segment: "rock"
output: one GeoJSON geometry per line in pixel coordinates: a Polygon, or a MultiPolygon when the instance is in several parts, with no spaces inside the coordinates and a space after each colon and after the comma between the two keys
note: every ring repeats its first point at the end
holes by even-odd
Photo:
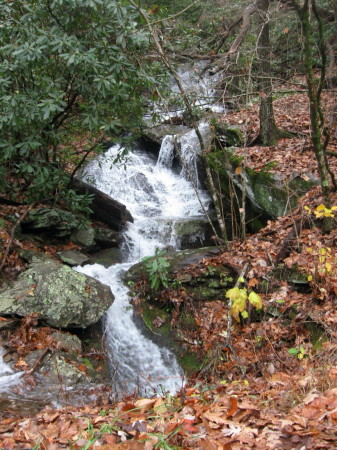
{"type": "Polygon", "coordinates": [[[103,248],[108,248],[117,247],[121,240],[120,234],[113,230],[105,228],[89,228],[87,229],[82,229],[74,231],[71,236],[72,241],[76,244],[81,246],[82,250],[91,253],[96,252],[103,248]]]}
{"type": "MultiPolygon", "coordinates": [[[[203,260],[219,254],[219,250],[215,247],[206,247],[199,249],[178,251],[169,253],[164,257],[169,264],[167,276],[170,283],[177,279],[182,284],[188,296],[194,300],[198,301],[203,300],[225,299],[226,290],[232,287],[236,275],[231,269],[226,266],[221,265],[216,267],[201,265],[202,269],[195,274],[189,272],[188,265],[198,265],[203,260]]],[[[129,269],[123,276],[123,280],[127,283],[134,283],[142,279],[148,279],[149,276],[143,262],[140,262],[129,269]]]]}
{"type": "Polygon", "coordinates": [[[113,248],[109,249],[106,249],[99,252],[91,256],[91,257],[89,261],[90,264],[94,264],[96,263],[102,265],[107,268],[111,266],[112,265],[117,264],[123,262],[123,256],[121,250],[118,248],[113,248]]]}
{"type": "Polygon", "coordinates": [[[93,211],[93,216],[94,218],[102,221],[116,230],[120,230],[127,221],[133,222],[131,214],[124,205],[94,187],[83,181],[78,179],[74,179],[71,186],[75,191],[81,194],[87,193],[93,196],[93,199],[90,207],[93,211]]]}
{"type": "Polygon", "coordinates": [[[0,293],[0,315],[15,314],[21,316],[37,313],[40,319],[51,326],[59,328],[84,328],[98,321],[113,302],[114,298],[109,288],[91,277],[74,271],[69,267],[52,260],[30,264],[29,269],[19,275],[18,279],[11,284],[7,289],[0,293]]]}
{"type": "Polygon", "coordinates": [[[28,216],[21,224],[22,232],[26,233],[41,234],[48,238],[62,238],[69,237],[72,231],[80,226],[80,220],[72,213],[60,209],[44,208],[39,208],[30,212],[28,216]]]}
{"type": "Polygon", "coordinates": [[[105,228],[95,228],[94,231],[94,240],[97,245],[101,248],[108,248],[117,247],[121,241],[121,238],[119,233],[113,230],[105,228]]]}
{"type": "Polygon", "coordinates": [[[72,267],[77,266],[81,266],[89,262],[89,260],[88,256],[80,252],[73,250],[65,250],[67,251],[62,251],[57,253],[58,258],[64,263],[72,267]]]}
{"type": "MultiPolygon", "coordinates": [[[[49,386],[50,392],[54,390],[56,386],[73,387],[81,383],[89,384],[92,379],[76,367],[76,363],[79,363],[74,356],[70,357],[65,351],[57,350],[52,353],[48,353],[37,367],[37,374],[40,379],[40,383],[39,390],[41,390],[41,384],[45,387],[49,386]]],[[[44,351],[43,348],[30,353],[25,359],[25,362],[32,368],[39,360],[44,351]]]]}
{"type": "Polygon", "coordinates": [[[25,261],[29,263],[33,263],[47,261],[52,260],[52,258],[48,255],[44,253],[35,251],[33,250],[22,249],[19,253],[20,257],[25,261]]]}
{"type": "Polygon", "coordinates": [[[189,218],[187,219],[181,219],[176,221],[174,225],[174,231],[177,238],[177,243],[179,248],[184,249],[189,249],[198,248],[201,246],[210,246],[214,243],[211,238],[214,233],[210,224],[208,220],[203,218],[197,218],[193,219],[189,218]]]}
{"type": "Polygon", "coordinates": [[[72,334],[58,331],[54,331],[51,335],[52,338],[56,341],[58,345],[62,350],[70,352],[81,353],[82,351],[82,343],[80,339],[76,336],[72,334]]]}
{"type": "Polygon", "coordinates": [[[94,238],[95,234],[95,232],[93,228],[89,228],[85,229],[75,230],[71,235],[71,240],[76,244],[81,246],[82,250],[87,251],[96,251],[98,248],[94,238]]]}
{"type": "MultiPolygon", "coordinates": [[[[273,220],[288,213],[293,208],[296,206],[298,197],[302,195],[310,189],[314,184],[319,184],[319,180],[309,174],[302,177],[296,176],[288,181],[280,179],[277,175],[266,170],[256,171],[248,167],[244,168],[237,174],[236,171],[237,167],[241,167],[242,158],[236,155],[233,148],[211,151],[207,156],[211,168],[217,172],[220,177],[221,189],[224,194],[224,199],[229,199],[232,193],[229,190],[229,184],[233,184],[239,202],[241,205],[242,196],[242,192],[245,191],[246,199],[246,222],[250,224],[250,231],[255,232],[262,227],[267,220],[273,220]]],[[[225,202],[224,209],[231,206],[225,202]]]]}
{"type": "Polygon", "coordinates": [[[161,124],[161,125],[146,128],[141,132],[146,138],[158,144],[162,144],[163,138],[167,135],[181,135],[186,133],[191,130],[186,126],[181,125],[161,124]]]}
{"type": "Polygon", "coordinates": [[[239,127],[232,126],[223,122],[219,122],[214,125],[214,130],[217,137],[221,142],[222,146],[231,147],[242,147],[244,144],[244,135],[242,131],[239,127]]]}

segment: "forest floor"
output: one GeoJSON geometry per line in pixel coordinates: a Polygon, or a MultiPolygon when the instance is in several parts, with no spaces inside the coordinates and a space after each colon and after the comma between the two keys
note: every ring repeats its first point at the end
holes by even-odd
{"type": "MultiPolygon", "coordinates": [[[[191,342],[191,351],[209,354],[207,369],[187,381],[185,387],[175,396],[164,396],[160,398],[126,398],[118,402],[112,402],[107,394],[96,397],[97,401],[84,407],[46,408],[31,416],[7,410],[0,415],[0,448],[36,448],[52,450],[61,448],[144,449],[196,449],[215,450],[256,448],[261,449],[332,449],[337,447],[337,241],[336,227],[330,234],[323,235],[319,226],[322,214],[320,189],[314,186],[300,201],[298,206],[288,215],[271,222],[257,234],[230,243],[230,249],[203,263],[208,266],[229,263],[240,269],[248,262],[246,275],[247,288],[258,292],[264,304],[264,312],[254,322],[254,315],[243,323],[234,322],[231,332],[231,345],[234,352],[226,345],[228,309],[223,301],[204,302],[193,310],[198,328],[185,337],[191,342]],[[276,261],[284,263],[285,270],[302,274],[302,283],[269,278],[276,261]]],[[[307,97],[304,91],[282,97],[274,102],[276,121],[279,127],[297,134],[293,138],[280,140],[276,147],[250,147],[239,149],[248,165],[259,171],[272,161],[276,164],[270,169],[285,179],[296,174],[305,178],[309,172],[318,175],[310,140],[310,126],[307,97]]],[[[227,114],[223,121],[245,127],[250,141],[258,134],[258,106],[227,114]]],[[[5,269],[10,277],[23,268],[17,250],[28,243],[15,241],[5,269]]],[[[328,147],[331,169],[337,178],[337,141],[333,136],[328,147]]],[[[324,94],[324,107],[329,119],[336,101],[330,94],[324,94]]],[[[0,229],[2,240],[9,240],[10,228],[0,229]]],[[[333,204],[337,206],[337,194],[333,193],[333,204]]],[[[53,254],[57,249],[51,247],[45,250],[53,254]]]]}

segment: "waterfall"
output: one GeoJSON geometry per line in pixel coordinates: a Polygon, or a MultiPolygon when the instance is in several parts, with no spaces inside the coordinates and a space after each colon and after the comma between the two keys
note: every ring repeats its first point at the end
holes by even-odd
{"type": "MultiPolygon", "coordinates": [[[[151,395],[170,391],[174,395],[183,385],[183,373],[170,348],[161,348],[142,334],[134,322],[128,289],[121,280],[121,275],[131,266],[146,256],[153,255],[156,248],[161,248],[169,244],[177,248],[178,243],[175,234],[174,225],[177,220],[203,216],[202,208],[191,183],[183,173],[177,174],[171,169],[173,157],[173,137],[166,137],[164,141],[157,161],[153,156],[139,149],[129,154],[126,163],[112,164],[121,148],[117,146],[112,148],[102,156],[88,165],[84,178],[88,182],[94,183],[97,188],[126,205],[134,219],[134,223],[128,223],[124,233],[124,242],[123,246],[124,262],[107,268],[97,264],[75,268],[79,271],[93,277],[110,286],[116,300],[106,314],[106,341],[110,360],[113,386],[119,394],[151,395]]],[[[207,207],[210,198],[201,189],[198,195],[207,207]]]]}
{"type": "Polygon", "coordinates": [[[159,166],[170,168],[172,167],[174,156],[174,136],[168,135],[163,139],[158,159],[157,164],[159,166]]]}
{"type": "Polygon", "coordinates": [[[5,363],[3,359],[3,355],[4,351],[0,347],[0,391],[7,391],[8,386],[14,385],[18,383],[21,376],[22,376],[23,372],[20,372],[14,373],[12,369],[5,363]]]}

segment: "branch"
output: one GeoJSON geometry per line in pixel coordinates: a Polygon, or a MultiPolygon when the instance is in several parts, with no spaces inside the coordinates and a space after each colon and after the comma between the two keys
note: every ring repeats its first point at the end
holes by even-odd
{"type": "MultiPolygon", "coordinates": [[[[222,59],[222,65],[219,65],[212,70],[213,75],[214,74],[221,70],[224,64],[231,55],[235,54],[241,45],[248,32],[250,25],[250,17],[252,14],[257,12],[257,8],[255,4],[251,4],[244,10],[240,19],[239,24],[242,19],[242,27],[240,32],[233,43],[228,51],[224,55],[222,59]]],[[[203,70],[208,70],[208,67],[203,70]]],[[[234,29],[235,27],[231,28],[234,29]]]]}

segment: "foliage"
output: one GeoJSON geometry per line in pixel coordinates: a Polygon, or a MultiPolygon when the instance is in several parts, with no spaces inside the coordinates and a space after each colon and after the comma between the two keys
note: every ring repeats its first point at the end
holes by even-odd
{"type": "Polygon", "coordinates": [[[248,294],[247,289],[243,288],[235,287],[227,291],[226,297],[232,300],[231,314],[236,321],[240,323],[240,314],[243,319],[248,318],[247,304],[247,300],[256,310],[260,310],[263,306],[262,301],[260,296],[253,291],[248,294]]]}
{"type": "Polygon", "coordinates": [[[168,288],[169,284],[168,275],[168,269],[170,265],[165,258],[166,250],[161,250],[157,247],[154,256],[146,257],[142,259],[144,261],[145,267],[149,276],[151,288],[155,290],[159,290],[161,288],[168,288]]]}
{"type": "Polygon", "coordinates": [[[333,218],[334,216],[334,211],[337,210],[337,206],[334,206],[330,208],[327,208],[325,205],[321,204],[318,207],[313,210],[311,210],[308,206],[304,206],[304,209],[309,213],[307,214],[312,214],[312,213],[317,217],[315,218],[323,219],[321,218],[328,217],[333,218]]]}
{"type": "Polygon", "coordinates": [[[64,198],[65,189],[69,182],[69,177],[65,170],[76,154],[89,149],[106,136],[116,136],[122,131],[137,128],[142,111],[144,91],[153,85],[154,80],[149,71],[145,72],[138,59],[148,45],[147,33],[138,30],[136,13],[125,1],[99,0],[77,0],[66,2],[62,0],[39,0],[17,1],[0,1],[0,14],[2,18],[0,32],[0,163],[4,172],[0,188],[10,196],[24,192],[25,201],[46,199],[60,201],[74,202],[74,192],[70,199],[64,198]],[[74,149],[69,143],[78,137],[85,137],[85,143],[74,149]]]}
{"type": "Polygon", "coordinates": [[[296,357],[300,360],[304,358],[304,357],[308,357],[308,355],[306,349],[302,346],[304,345],[300,345],[299,348],[290,348],[288,351],[289,354],[293,356],[298,356],[296,357]]]}

